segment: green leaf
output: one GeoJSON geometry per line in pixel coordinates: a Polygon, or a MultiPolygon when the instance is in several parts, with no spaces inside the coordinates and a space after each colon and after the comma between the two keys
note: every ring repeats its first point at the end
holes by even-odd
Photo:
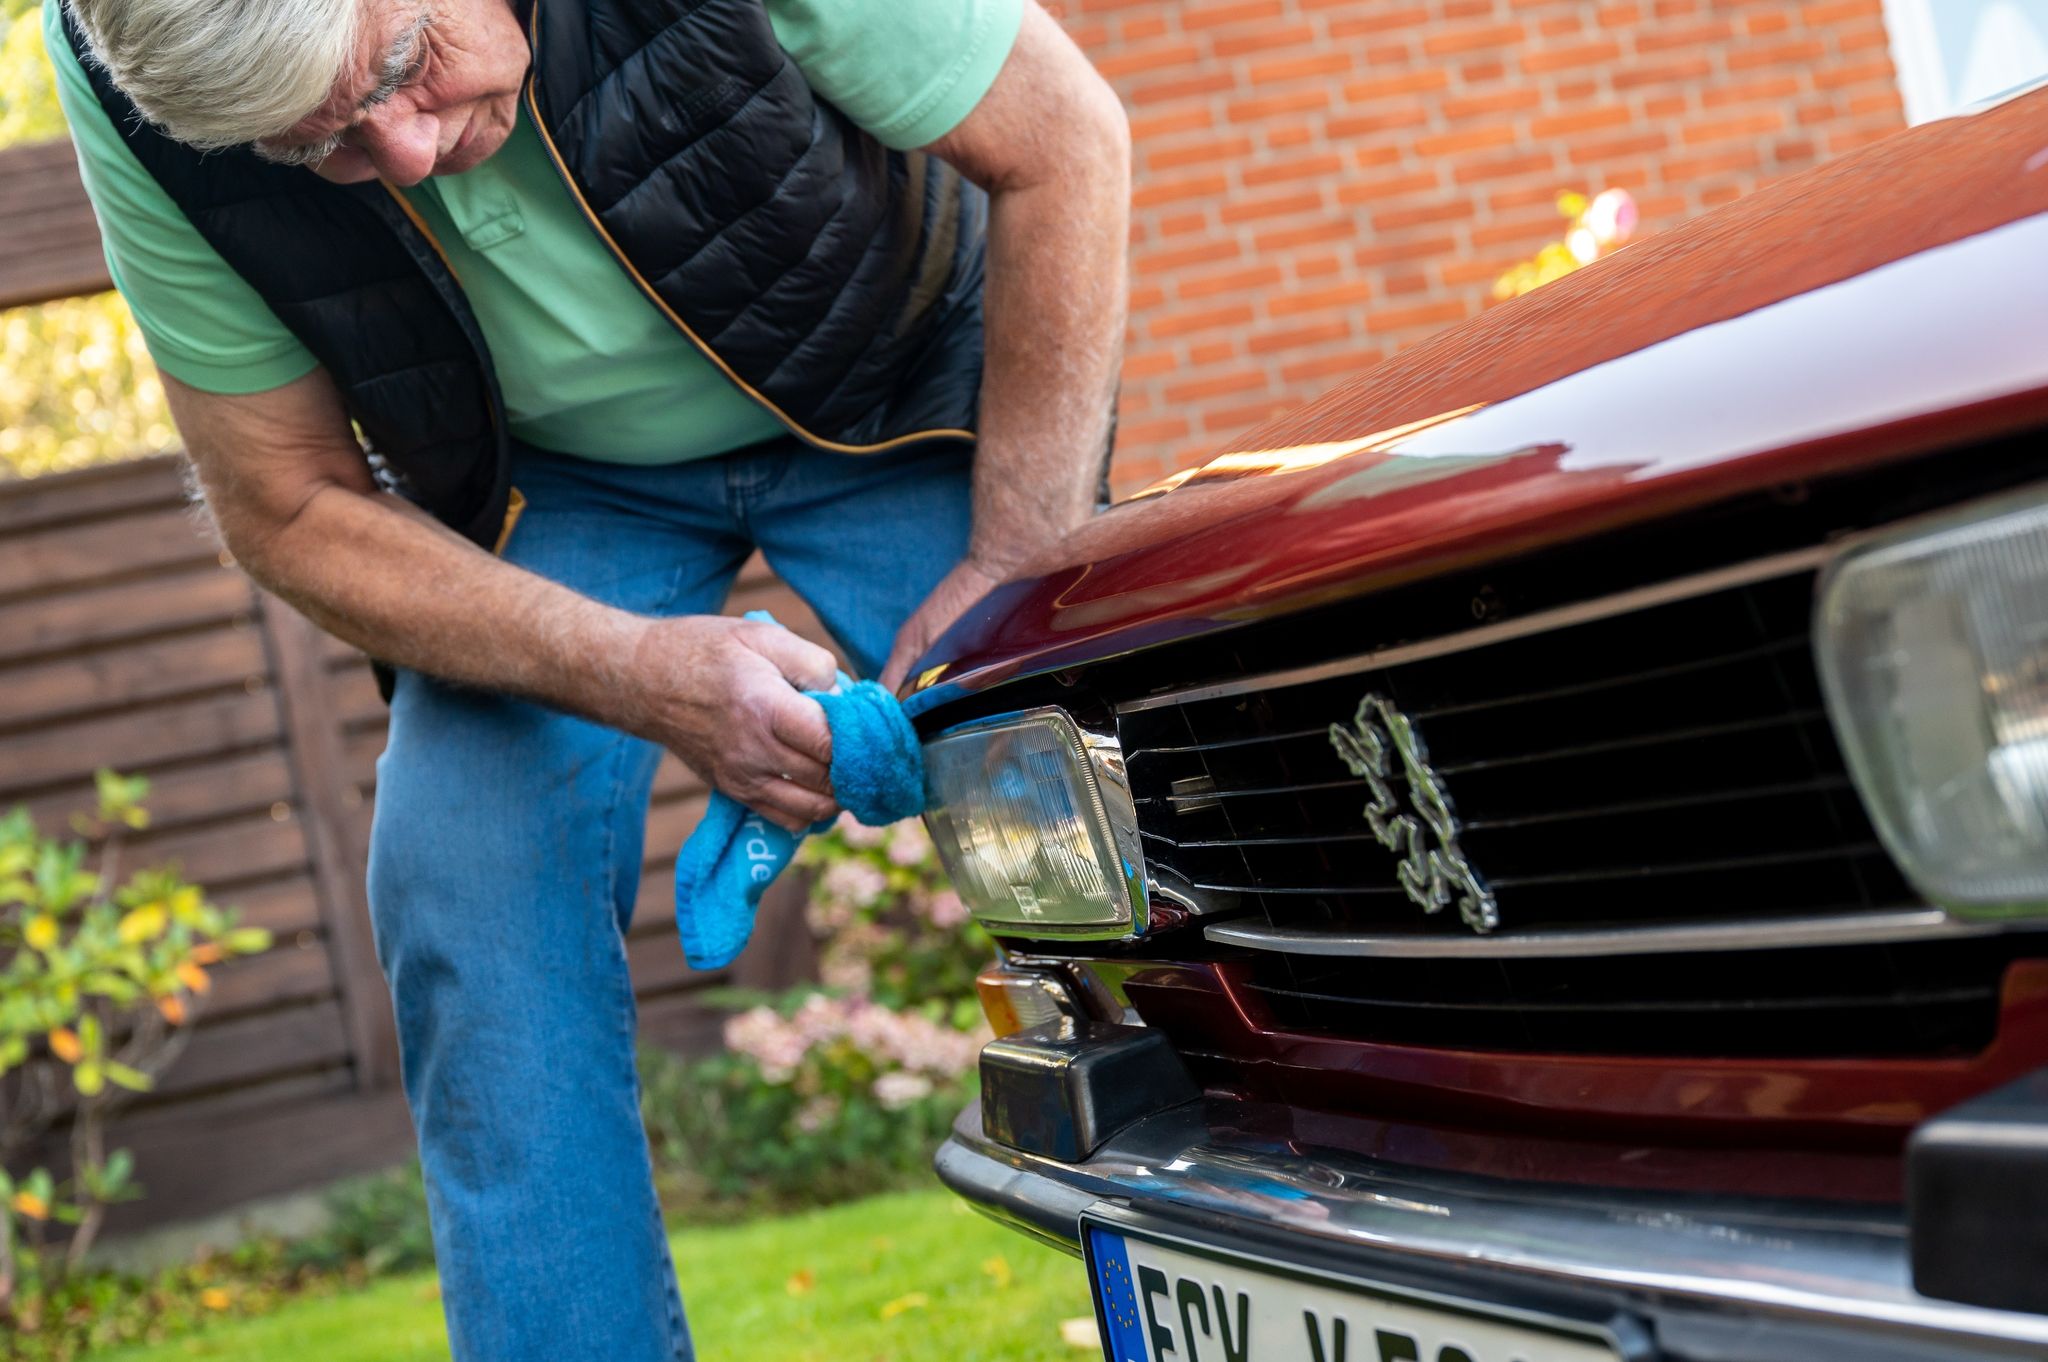
{"type": "Polygon", "coordinates": [[[108,1080],[125,1089],[136,1092],[145,1092],[151,1088],[152,1082],[148,1075],[127,1065],[110,1060],[105,1063],[105,1074],[108,1080]]]}
{"type": "Polygon", "coordinates": [[[78,1092],[87,1098],[96,1096],[104,1089],[105,1075],[102,1065],[97,1061],[83,1061],[73,1069],[73,1082],[78,1092]]]}
{"type": "Polygon", "coordinates": [[[219,943],[224,951],[239,955],[254,954],[270,949],[273,941],[272,933],[264,928],[245,927],[229,931],[221,938],[219,943]]]}

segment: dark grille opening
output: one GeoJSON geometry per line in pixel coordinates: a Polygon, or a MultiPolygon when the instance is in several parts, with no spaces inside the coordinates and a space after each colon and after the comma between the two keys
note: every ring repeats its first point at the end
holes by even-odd
{"type": "MultiPolygon", "coordinates": [[[[1348,723],[1366,694],[1382,695],[1412,721],[1460,823],[1459,848],[1497,896],[1502,931],[1634,926],[1906,907],[1918,901],[1879,846],[1849,782],[1824,713],[1809,646],[1812,574],[1801,573],[1438,657],[1246,695],[1193,701],[1124,713],[1118,719],[1149,861],[1210,900],[1235,905],[1278,926],[1467,934],[1453,910],[1426,917],[1395,879],[1399,858],[1374,839],[1363,811],[1372,791],[1340,759],[1327,730],[1348,723]]],[[[1397,759],[1390,783],[1405,813],[1415,807],[1397,759]]]]}
{"type": "Polygon", "coordinates": [[[1978,1052],[1994,1038],[2002,973],[2015,948],[2011,941],[1972,939],[1893,946],[1834,947],[1790,952],[1739,952],[1584,959],[1396,960],[1269,955],[1252,960],[1249,987],[1284,1028],[1383,1042],[1491,1050],[1705,1057],[1963,1055],[1978,1052]]]}

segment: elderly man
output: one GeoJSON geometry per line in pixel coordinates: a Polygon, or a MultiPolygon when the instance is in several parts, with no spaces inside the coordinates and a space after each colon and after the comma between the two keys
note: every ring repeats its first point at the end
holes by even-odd
{"type": "Polygon", "coordinates": [[[455,1352],[461,1358],[682,1358],[691,1352],[637,1122],[632,998],[621,938],[637,893],[645,802],[662,748],[773,821],[795,829],[834,812],[823,714],[798,691],[830,680],[830,654],[777,630],[716,615],[737,568],[755,546],[807,598],[857,665],[891,684],[974,597],[1086,515],[1104,449],[1123,313],[1129,139],[1117,101],[1034,0],[65,0],[49,0],[47,38],[114,275],[150,342],[211,512],[238,560],[266,586],[396,669],[389,748],[381,761],[370,883],[378,949],[393,990],[455,1352]]]}

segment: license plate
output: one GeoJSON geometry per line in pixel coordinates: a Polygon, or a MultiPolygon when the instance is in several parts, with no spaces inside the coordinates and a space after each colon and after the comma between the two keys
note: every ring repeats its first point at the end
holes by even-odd
{"type": "Polygon", "coordinates": [[[1621,1362],[1621,1353],[1601,1330],[1495,1307],[1411,1294],[1346,1277],[1335,1278],[1287,1264],[1083,1218],[1082,1231],[1106,1362],[1621,1362]]]}

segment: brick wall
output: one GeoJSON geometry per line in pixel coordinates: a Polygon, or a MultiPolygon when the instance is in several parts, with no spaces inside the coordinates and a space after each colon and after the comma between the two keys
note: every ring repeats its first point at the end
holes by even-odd
{"type": "Polygon", "coordinates": [[[1261,0],[1056,0],[1048,4],[1126,101],[1135,139],[1132,324],[1125,371],[1116,485],[1125,493],[1217,449],[1253,423],[1315,395],[1375,360],[1485,306],[1495,276],[1563,232],[1553,201],[1561,189],[1628,188],[1649,233],[1904,126],[1879,0],[1261,0]]]}

